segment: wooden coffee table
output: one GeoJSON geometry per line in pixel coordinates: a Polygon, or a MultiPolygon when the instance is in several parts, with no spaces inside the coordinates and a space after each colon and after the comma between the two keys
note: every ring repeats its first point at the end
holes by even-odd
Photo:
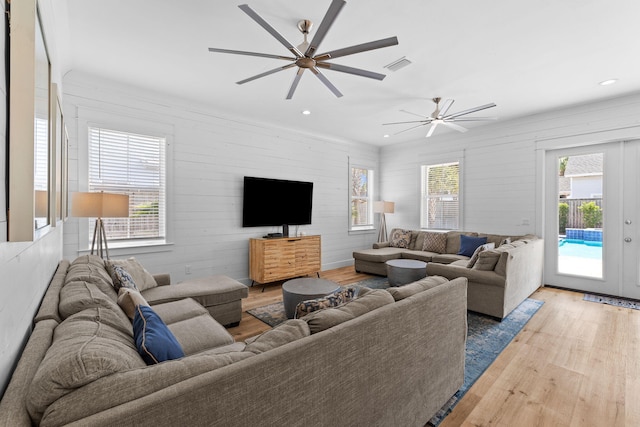
{"type": "Polygon", "coordinates": [[[387,275],[390,286],[399,286],[413,282],[425,277],[427,276],[426,267],[427,263],[422,261],[407,259],[396,259],[387,261],[386,264],[387,275]]]}
{"type": "Polygon", "coordinates": [[[298,278],[287,281],[282,285],[283,301],[286,315],[290,320],[294,317],[297,304],[304,301],[323,297],[340,289],[340,285],[332,281],[318,278],[298,278]]]}

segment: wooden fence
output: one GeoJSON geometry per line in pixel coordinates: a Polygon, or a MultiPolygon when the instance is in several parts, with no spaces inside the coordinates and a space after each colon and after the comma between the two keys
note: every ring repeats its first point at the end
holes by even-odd
{"type": "MultiPolygon", "coordinates": [[[[560,198],[558,203],[565,203],[569,206],[567,218],[566,228],[585,228],[583,221],[583,217],[581,211],[578,209],[582,204],[590,202],[595,202],[596,206],[602,207],[602,199],[600,198],[568,199],[570,198],[560,198]]],[[[597,226],[601,227],[602,223],[597,226]]],[[[562,229],[559,231],[564,232],[562,229]]]]}

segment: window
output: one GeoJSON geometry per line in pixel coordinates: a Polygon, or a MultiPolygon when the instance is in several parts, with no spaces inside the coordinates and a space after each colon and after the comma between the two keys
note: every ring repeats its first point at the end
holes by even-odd
{"type": "Polygon", "coordinates": [[[421,218],[421,227],[429,229],[443,229],[454,230],[459,228],[460,207],[459,200],[459,162],[453,162],[431,165],[426,165],[422,166],[422,195],[421,218]]]}
{"type": "Polygon", "coordinates": [[[373,190],[373,170],[360,167],[350,167],[350,230],[374,229],[373,218],[372,200],[373,190]]]}
{"type": "Polygon", "coordinates": [[[135,134],[100,128],[89,127],[89,191],[101,191],[129,195],[129,218],[109,218],[104,224],[108,241],[165,239],[166,210],[165,183],[165,138],[135,134]]]}

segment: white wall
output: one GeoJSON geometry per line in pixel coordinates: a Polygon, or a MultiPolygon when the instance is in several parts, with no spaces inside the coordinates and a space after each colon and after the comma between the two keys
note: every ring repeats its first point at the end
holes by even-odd
{"type": "MultiPolygon", "coordinates": [[[[0,142],[0,180],[2,184],[0,188],[0,396],[3,393],[18,358],[31,331],[32,322],[45,291],[62,255],[62,222],[56,227],[48,227],[42,232],[42,236],[35,242],[7,243],[6,188],[6,133],[6,105],[7,91],[4,65],[0,70],[0,142]]],[[[50,18],[46,11],[50,10],[48,1],[40,1],[46,35],[50,18]]],[[[0,46],[4,57],[5,18],[0,20],[0,46]]],[[[54,77],[58,75],[54,56],[51,57],[54,77]]],[[[48,39],[49,46],[54,50],[54,43],[52,39],[48,39]]],[[[2,2],[2,11],[4,16],[5,2],[2,2]]]]}
{"type": "MultiPolygon", "coordinates": [[[[86,179],[82,171],[86,156],[86,123],[96,123],[106,126],[124,126],[143,131],[167,133],[169,143],[167,169],[169,239],[172,244],[163,251],[148,253],[134,251],[127,252],[110,250],[112,258],[134,255],[153,273],[168,272],[176,282],[186,278],[223,274],[248,283],[248,239],[277,231],[275,227],[241,228],[243,179],[244,175],[308,181],[314,182],[312,225],[300,226],[300,231],[322,235],[322,269],[329,269],[352,264],[352,251],[356,248],[368,247],[376,238],[375,230],[368,233],[348,233],[348,169],[350,161],[378,166],[379,147],[327,139],[253,122],[248,118],[231,118],[222,113],[178,99],[71,72],[64,79],[66,120],[70,138],[70,191],[86,191],[86,179]],[[185,274],[185,265],[191,265],[191,276],[185,274]]],[[[70,218],[65,226],[64,257],[73,260],[86,246],[78,227],[87,227],[86,220],[70,218]]]]}
{"type": "Polygon", "coordinates": [[[419,228],[420,223],[420,166],[451,157],[463,159],[462,185],[464,209],[461,229],[506,234],[543,233],[543,169],[541,152],[548,149],[610,141],[610,134],[620,135],[627,139],[640,138],[640,94],[592,103],[475,128],[464,134],[453,131],[436,133],[434,137],[424,138],[425,130],[415,130],[416,141],[384,147],[381,154],[382,198],[396,201],[396,213],[387,216],[387,227],[419,228]]]}

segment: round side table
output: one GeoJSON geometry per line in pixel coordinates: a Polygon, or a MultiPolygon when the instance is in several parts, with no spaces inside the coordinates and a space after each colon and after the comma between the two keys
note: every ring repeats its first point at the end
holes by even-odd
{"type": "Polygon", "coordinates": [[[407,259],[394,259],[386,262],[386,268],[388,280],[391,286],[401,286],[418,280],[427,276],[426,267],[427,263],[422,261],[407,259]]]}
{"type": "Polygon", "coordinates": [[[290,320],[294,317],[297,304],[304,301],[323,297],[340,289],[340,285],[329,280],[317,278],[298,278],[287,281],[282,285],[283,301],[286,315],[290,320]]]}

